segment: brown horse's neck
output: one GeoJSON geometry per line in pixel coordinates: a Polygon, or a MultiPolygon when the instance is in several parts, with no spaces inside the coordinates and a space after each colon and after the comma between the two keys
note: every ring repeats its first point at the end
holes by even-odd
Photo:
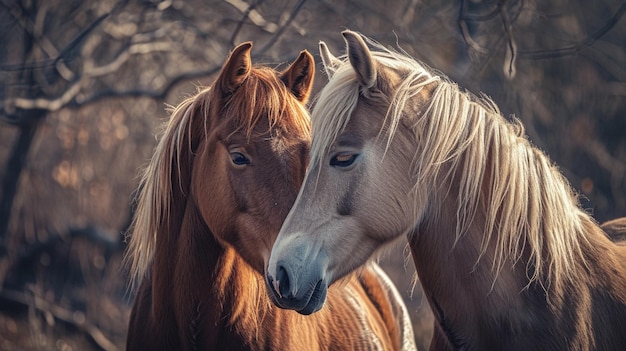
{"type": "MultiPolygon", "coordinates": [[[[255,324],[269,304],[260,275],[253,270],[231,247],[224,246],[216,239],[202,220],[193,202],[189,199],[184,214],[177,220],[173,217],[168,233],[159,233],[157,245],[152,275],[152,308],[156,321],[170,321],[172,330],[177,330],[178,334],[171,338],[181,340],[189,340],[189,345],[180,348],[193,349],[218,345],[221,339],[227,338],[229,333],[253,333],[256,329],[255,324]]],[[[246,339],[240,335],[233,340],[246,339]]]]}

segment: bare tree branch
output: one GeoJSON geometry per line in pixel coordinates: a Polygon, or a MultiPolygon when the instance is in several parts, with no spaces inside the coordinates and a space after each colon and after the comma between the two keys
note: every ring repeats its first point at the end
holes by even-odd
{"type": "Polygon", "coordinates": [[[531,60],[540,60],[561,57],[575,54],[587,47],[591,46],[611,30],[619,21],[626,11],[626,2],[622,2],[611,18],[598,30],[583,40],[573,45],[550,50],[518,50],[518,57],[531,60]]]}
{"type": "Polygon", "coordinates": [[[6,165],[2,180],[2,193],[0,199],[0,259],[6,255],[6,244],[7,234],[15,196],[17,192],[20,175],[26,163],[26,159],[36,132],[41,121],[42,111],[32,111],[30,121],[21,125],[18,137],[14,143],[6,165]]]}
{"type": "Polygon", "coordinates": [[[200,70],[192,71],[180,74],[168,81],[168,83],[159,90],[146,90],[140,89],[118,90],[106,90],[100,91],[89,97],[83,100],[76,100],[65,106],[75,108],[108,98],[117,97],[145,97],[155,99],[164,99],[170,91],[179,83],[186,80],[209,76],[218,72],[221,67],[217,66],[206,70],[200,70]]]}
{"type": "Polygon", "coordinates": [[[280,28],[268,41],[261,49],[260,52],[262,54],[264,53],[272,47],[278,39],[290,25],[302,8],[306,0],[299,0],[294,6],[288,18],[284,24],[280,28]]]}
{"type": "Polygon", "coordinates": [[[33,308],[41,312],[48,318],[55,318],[71,325],[89,336],[99,349],[107,351],[114,351],[118,350],[117,346],[95,325],[88,320],[83,313],[78,312],[67,309],[54,303],[49,302],[35,294],[29,298],[24,292],[2,289],[0,292],[0,297],[15,303],[22,305],[26,307],[33,308]]]}
{"type": "Polygon", "coordinates": [[[132,44],[112,61],[105,65],[96,67],[92,55],[86,55],[83,71],[86,78],[94,78],[110,74],[116,71],[134,55],[143,55],[158,52],[165,52],[178,50],[180,46],[175,43],[169,42],[151,42],[147,43],[132,44]]]}
{"type": "MultiPolygon", "coordinates": [[[[8,9],[13,16],[26,32],[30,34],[36,41],[44,52],[52,59],[37,63],[29,63],[26,65],[19,65],[11,67],[6,67],[0,66],[1,70],[20,70],[29,67],[35,67],[56,66],[59,73],[65,80],[71,80],[73,76],[71,71],[62,61],[67,54],[77,49],[83,43],[85,38],[101,23],[111,14],[107,13],[99,17],[83,30],[62,50],[58,52],[54,45],[41,33],[41,29],[36,29],[41,25],[31,23],[18,6],[9,6],[2,2],[3,6],[8,9]]],[[[46,11],[40,11],[37,15],[39,23],[44,20],[39,18],[45,15],[46,11]]]]}
{"type": "Polygon", "coordinates": [[[504,70],[505,76],[509,79],[513,79],[516,73],[516,69],[515,65],[517,57],[517,48],[513,34],[512,24],[508,16],[508,14],[503,5],[506,3],[506,0],[500,0],[498,4],[498,8],[500,9],[500,16],[504,29],[506,44],[506,52],[504,66],[504,70]]]}
{"type": "MultiPolygon", "coordinates": [[[[134,55],[142,55],[157,52],[162,52],[179,50],[177,43],[167,42],[155,42],[151,41],[131,44],[122,51],[110,62],[100,66],[96,66],[93,57],[94,44],[84,46],[83,44],[88,34],[110,14],[104,14],[94,21],[63,49],[52,62],[62,62],[64,56],[83,45],[83,63],[81,73],[59,96],[53,97],[28,98],[22,97],[5,100],[0,106],[0,110],[7,116],[14,115],[19,110],[36,110],[56,111],[65,107],[71,107],[76,108],[109,97],[135,97],[164,98],[171,89],[178,83],[184,80],[214,74],[220,67],[213,67],[209,69],[192,71],[180,74],[170,79],[168,83],[159,90],[138,89],[120,90],[103,90],[84,98],[81,93],[91,79],[110,74],[116,71],[134,55]]],[[[292,9],[289,16],[283,25],[279,28],[274,24],[271,30],[274,34],[266,44],[260,49],[261,54],[270,49],[280,36],[289,26],[300,11],[306,0],[300,0],[292,9]]],[[[253,22],[267,27],[268,23],[258,12],[250,10],[249,14],[257,13],[253,22]]],[[[248,5],[241,0],[225,0],[230,4],[240,9],[248,5]]],[[[19,119],[4,117],[5,122],[14,124],[19,123],[19,119]]],[[[146,39],[144,32],[135,36],[146,39]]],[[[50,64],[46,62],[39,65],[50,64]]],[[[248,7],[243,11],[249,11],[248,7]]]]}
{"type": "MultiPolygon", "coordinates": [[[[479,22],[484,21],[488,21],[494,18],[499,15],[503,8],[506,1],[507,0],[499,0],[495,8],[486,14],[478,15],[469,14],[465,14],[463,18],[464,20],[471,21],[479,22]]],[[[463,0],[463,4],[465,4],[465,0],[463,0]]]]}
{"type": "Polygon", "coordinates": [[[483,48],[477,43],[473,39],[469,33],[469,30],[467,24],[466,4],[466,0],[461,0],[460,10],[459,14],[458,23],[462,36],[466,44],[471,48],[480,54],[486,54],[489,52],[483,48]]]}
{"type": "MultiPolygon", "coordinates": [[[[27,110],[37,110],[56,111],[64,107],[77,96],[80,91],[85,80],[83,79],[79,79],[67,88],[62,95],[53,99],[43,98],[27,99],[29,98],[16,98],[7,100],[0,108],[6,112],[4,113],[11,115],[15,113],[16,109],[27,110]]],[[[8,119],[4,121],[11,121],[8,119]]]]}
{"type": "MultiPolygon", "coordinates": [[[[16,109],[27,110],[38,109],[36,110],[56,111],[67,106],[78,107],[84,105],[86,101],[91,102],[93,99],[84,99],[80,101],[76,100],[82,89],[90,79],[105,75],[110,74],[116,71],[134,55],[148,54],[153,52],[172,51],[177,49],[176,43],[160,42],[153,42],[149,43],[141,43],[131,45],[111,62],[105,65],[96,67],[91,56],[86,54],[83,66],[82,75],[65,90],[60,96],[53,98],[37,98],[33,99],[25,98],[16,98],[6,100],[0,107],[6,115],[11,115],[15,113],[16,109]]],[[[161,97],[163,92],[155,93],[146,92],[145,96],[150,96],[161,97]]],[[[4,118],[5,122],[12,123],[12,119],[4,118]]],[[[120,96],[116,94],[113,96],[120,96]]]]}
{"type": "Polygon", "coordinates": [[[225,0],[225,2],[231,5],[243,13],[243,17],[237,30],[234,31],[234,34],[238,33],[240,27],[247,17],[250,21],[261,29],[269,33],[274,33],[278,30],[279,26],[275,23],[265,20],[261,14],[255,9],[262,1],[249,5],[245,1],[241,0],[225,0]]]}

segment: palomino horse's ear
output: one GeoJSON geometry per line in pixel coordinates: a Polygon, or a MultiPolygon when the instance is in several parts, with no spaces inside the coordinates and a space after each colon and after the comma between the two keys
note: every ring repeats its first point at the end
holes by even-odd
{"type": "Polygon", "coordinates": [[[252,47],[252,42],[245,42],[235,47],[223,66],[218,78],[216,84],[223,98],[224,97],[230,95],[243,83],[250,73],[252,65],[250,54],[252,47]]]}
{"type": "Polygon", "coordinates": [[[324,68],[326,73],[329,78],[333,75],[337,68],[342,62],[342,61],[335,57],[329,50],[325,42],[321,41],[319,43],[319,48],[320,54],[324,68]]]}
{"type": "Polygon", "coordinates": [[[280,75],[280,77],[287,87],[301,102],[306,103],[309,97],[313,84],[315,72],[315,63],[313,57],[307,50],[302,50],[297,59],[284,71],[280,75]]]}
{"type": "Polygon", "coordinates": [[[361,35],[355,32],[347,30],[348,31],[341,32],[347,45],[348,57],[351,64],[355,70],[360,83],[364,88],[369,89],[375,84],[377,75],[375,63],[373,59],[370,51],[361,35]]]}

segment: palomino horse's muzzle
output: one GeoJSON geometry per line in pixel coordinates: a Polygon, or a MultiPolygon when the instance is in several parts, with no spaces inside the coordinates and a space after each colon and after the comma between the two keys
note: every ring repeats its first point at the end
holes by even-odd
{"type": "Polygon", "coordinates": [[[281,308],[294,310],[303,315],[308,315],[321,309],[325,303],[328,287],[328,280],[325,276],[328,264],[328,258],[323,252],[319,252],[315,255],[305,255],[311,251],[304,248],[299,248],[298,252],[304,255],[290,255],[287,257],[296,257],[292,259],[279,260],[274,264],[270,261],[266,275],[266,279],[267,289],[270,297],[275,304],[281,308]]]}

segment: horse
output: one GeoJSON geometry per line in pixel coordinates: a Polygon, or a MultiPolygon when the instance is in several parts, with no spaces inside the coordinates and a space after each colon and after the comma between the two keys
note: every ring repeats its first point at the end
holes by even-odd
{"type": "Polygon", "coordinates": [[[264,66],[251,65],[252,42],[245,42],[234,48],[211,87],[202,88],[171,111],[171,117],[140,182],[135,213],[126,256],[131,288],[136,292],[128,328],[126,350],[416,350],[409,316],[401,296],[386,274],[376,265],[366,265],[328,293],[328,307],[312,317],[274,306],[266,293],[264,271],[274,239],[296,196],[303,179],[311,140],[310,119],[306,104],[311,91],[315,72],[315,61],[305,49],[283,72],[264,66]]]}
{"type": "MultiPolygon", "coordinates": [[[[580,204],[578,195],[548,156],[530,142],[519,119],[504,117],[490,97],[474,95],[404,52],[388,48],[354,31],[343,31],[347,54],[336,58],[322,41],[319,50],[329,80],[319,93],[311,113],[312,139],[309,163],[301,190],[275,241],[266,272],[268,291],[282,307],[320,309],[327,287],[370,258],[392,241],[406,238],[423,291],[436,318],[430,346],[431,350],[623,350],[626,344],[626,243],[612,241],[580,204]]],[[[624,231],[613,224],[605,228],[624,231]]]]}
{"type": "Polygon", "coordinates": [[[611,240],[615,242],[619,242],[626,241],[626,217],[622,217],[607,221],[602,223],[601,227],[607,234],[611,240]]]}

